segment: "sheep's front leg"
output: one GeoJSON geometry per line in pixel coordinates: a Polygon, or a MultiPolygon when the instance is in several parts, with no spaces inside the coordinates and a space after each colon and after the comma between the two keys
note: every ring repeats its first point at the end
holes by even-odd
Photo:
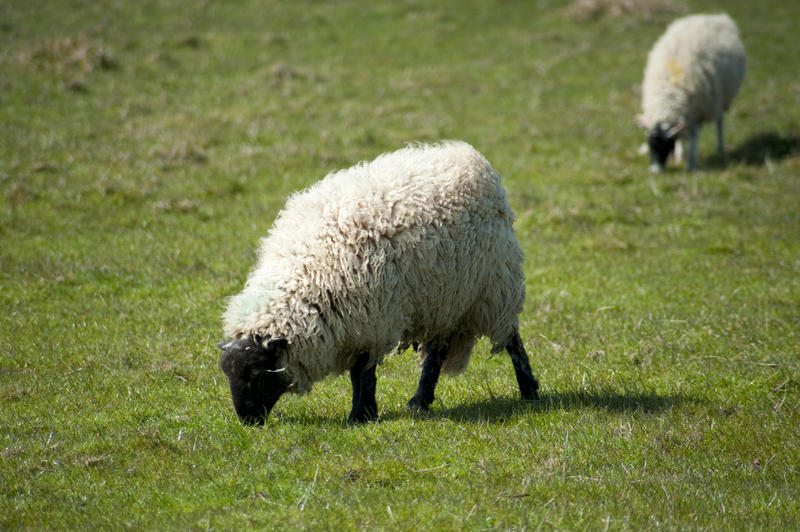
{"type": "Polygon", "coordinates": [[[688,150],[688,138],[678,138],[675,143],[674,150],[674,162],[677,164],[682,164],[684,159],[685,154],[688,150]]]}
{"type": "Polygon", "coordinates": [[[518,331],[515,331],[513,336],[506,346],[506,349],[512,361],[521,394],[522,400],[533,400],[538,399],[538,383],[533,374],[529,363],[529,359],[518,331]]]}
{"type": "Polygon", "coordinates": [[[698,166],[697,161],[698,143],[700,126],[696,126],[698,127],[693,128],[689,134],[689,149],[687,165],[687,170],[690,171],[696,170],[698,166]]]}
{"type": "Polygon", "coordinates": [[[350,376],[353,394],[352,397],[352,408],[349,416],[348,421],[352,423],[360,423],[372,420],[377,419],[378,413],[377,405],[375,397],[376,383],[376,364],[369,365],[369,353],[364,353],[358,357],[355,363],[350,369],[350,376]]]}
{"type": "Polygon", "coordinates": [[[417,411],[427,411],[434,400],[434,391],[439,378],[441,369],[448,346],[442,343],[436,342],[429,345],[428,343],[424,344],[422,348],[425,355],[421,374],[417,390],[408,402],[407,406],[410,410],[417,411]]]}
{"type": "Polygon", "coordinates": [[[717,132],[717,151],[719,156],[722,157],[724,156],[724,115],[720,114],[716,120],[717,132]]]}

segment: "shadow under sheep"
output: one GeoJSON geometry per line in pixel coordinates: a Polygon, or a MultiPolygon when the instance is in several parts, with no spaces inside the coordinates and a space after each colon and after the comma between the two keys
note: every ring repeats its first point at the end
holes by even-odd
{"type": "MultiPolygon", "coordinates": [[[[545,412],[555,410],[602,409],[614,412],[634,412],[657,413],[695,400],[689,397],[675,394],[667,395],[660,395],[653,393],[624,393],[593,391],[571,391],[565,392],[540,393],[540,399],[528,402],[520,400],[516,394],[505,397],[498,397],[457,405],[451,408],[442,408],[441,402],[436,401],[428,413],[414,413],[405,409],[382,411],[378,422],[409,418],[415,418],[431,420],[444,419],[459,422],[477,422],[500,423],[533,412],[545,412]]],[[[351,425],[337,417],[326,417],[313,414],[283,414],[277,408],[276,423],[285,424],[324,426],[338,425],[358,427],[360,425],[351,425]]]]}
{"type": "Polygon", "coordinates": [[[488,400],[461,405],[452,408],[431,412],[430,417],[447,418],[456,421],[477,421],[500,422],[528,412],[543,412],[555,410],[602,409],[615,412],[638,411],[649,413],[657,413],[692,400],[684,396],[676,395],[660,395],[652,393],[629,393],[570,391],[564,392],[540,393],[540,399],[530,402],[524,402],[515,397],[492,398],[488,400]]]}
{"type": "Polygon", "coordinates": [[[749,166],[758,166],[765,165],[767,160],[778,161],[800,153],[800,135],[791,133],[783,135],[774,131],[753,135],[738,146],[721,157],[715,154],[707,159],[705,166],[712,168],[721,168],[729,164],[741,164],[749,166]]]}

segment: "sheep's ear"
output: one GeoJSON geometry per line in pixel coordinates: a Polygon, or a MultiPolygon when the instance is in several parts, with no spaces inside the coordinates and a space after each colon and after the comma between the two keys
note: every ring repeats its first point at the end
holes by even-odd
{"type": "Polygon", "coordinates": [[[285,338],[278,337],[272,338],[260,339],[260,343],[264,349],[268,352],[274,351],[285,350],[288,346],[288,342],[285,338]]]}
{"type": "Polygon", "coordinates": [[[685,121],[681,120],[675,125],[666,132],[666,136],[669,138],[674,138],[684,129],[686,124],[685,121]]]}
{"type": "Polygon", "coordinates": [[[234,340],[229,340],[231,341],[218,343],[217,346],[218,348],[224,351],[229,349],[234,343],[234,340]]]}
{"type": "Polygon", "coordinates": [[[261,343],[266,358],[271,361],[270,363],[274,365],[275,369],[267,371],[274,373],[279,373],[285,371],[288,364],[288,341],[284,338],[276,337],[274,338],[265,338],[261,343]]]}

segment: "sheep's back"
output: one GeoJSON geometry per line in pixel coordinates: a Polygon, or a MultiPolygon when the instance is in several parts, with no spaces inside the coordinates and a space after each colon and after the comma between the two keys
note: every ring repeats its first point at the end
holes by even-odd
{"type": "Polygon", "coordinates": [[[655,44],[649,53],[643,82],[642,103],[644,122],[651,128],[658,120],[673,124],[683,120],[690,126],[713,119],[729,108],[743,80],[746,68],[744,49],[735,23],[726,15],[694,15],[674,21],[655,44]]]}

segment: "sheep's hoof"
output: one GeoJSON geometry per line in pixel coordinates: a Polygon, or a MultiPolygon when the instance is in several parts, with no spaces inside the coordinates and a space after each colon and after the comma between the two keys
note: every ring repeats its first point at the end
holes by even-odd
{"type": "Polygon", "coordinates": [[[522,401],[533,401],[539,399],[538,390],[538,381],[531,375],[525,375],[518,381],[522,401]]]}
{"type": "Polygon", "coordinates": [[[430,403],[421,398],[414,396],[407,403],[407,408],[413,412],[424,413],[429,411],[430,403]]]}
{"type": "Polygon", "coordinates": [[[373,401],[372,401],[365,405],[357,405],[355,408],[351,409],[348,419],[348,424],[359,424],[377,420],[378,418],[378,411],[377,404],[373,401]]]}
{"type": "Polygon", "coordinates": [[[358,414],[351,413],[348,418],[348,424],[361,424],[376,421],[378,418],[377,414],[366,412],[362,412],[358,414]]]}
{"type": "Polygon", "coordinates": [[[523,392],[521,393],[521,397],[523,401],[535,401],[540,399],[540,398],[537,391],[536,390],[532,390],[532,391],[523,392]]]}

